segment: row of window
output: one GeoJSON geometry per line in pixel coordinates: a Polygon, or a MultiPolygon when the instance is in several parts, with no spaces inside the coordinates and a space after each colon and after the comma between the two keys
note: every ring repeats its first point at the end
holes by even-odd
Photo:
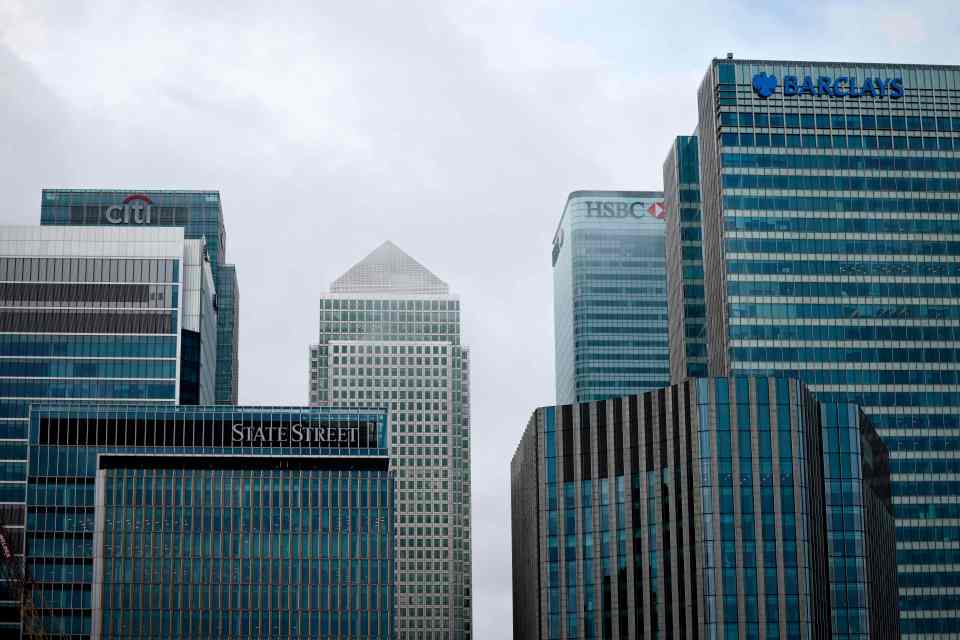
{"type": "MultiPolygon", "coordinates": [[[[960,527],[952,526],[902,526],[897,528],[896,536],[898,542],[947,542],[960,543],[960,527]]],[[[956,596],[960,601],[960,593],[956,596]]],[[[901,486],[907,483],[900,483],[901,486]]],[[[960,609],[960,605],[956,608],[960,609]]]]}
{"type": "Polygon", "coordinates": [[[337,311],[341,310],[368,311],[453,311],[459,310],[459,301],[453,300],[399,300],[322,298],[320,303],[322,311],[337,311]]]}
{"type": "Polygon", "coordinates": [[[960,200],[940,198],[864,198],[842,197],[786,196],[761,196],[727,195],[723,197],[724,209],[747,210],[797,211],[845,212],[886,212],[909,213],[960,213],[960,200]]]}
{"type": "Polygon", "coordinates": [[[720,125],[725,126],[821,129],[888,129],[906,131],[948,132],[953,131],[960,131],[960,117],[932,116],[893,116],[887,115],[829,114],[821,113],[815,114],[744,112],[725,112],[720,113],[720,125]]]}
{"type": "Polygon", "coordinates": [[[0,381],[0,398],[45,398],[58,399],[62,398],[107,399],[175,399],[175,383],[162,382],[102,381],[74,380],[51,380],[41,381],[8,379],[0,381]]]}
{"type": "Polygon", "coordinates": [[[731,324],[728,329],[731,340],[776,340],[829,341],[855,340],[866,341],[878,340],[889,341],[947,341],[960,342],[960,326],[893,326],[885,324],[857,325],[837,325],[833,324],[811,325],[767,324],[731,324]]]}
{"type": "MultiPolygon", "coordinates": [[[[960,298],[960,283],[928,282],[919,283],[885,282],[826,282],[756,281],[736,280],[727,282],[727,296],[774,296],[797,297],[884,297],[907,298],[960,298]]],[[[700,286],[699,296],[686,297],[704,297],[700,286]]]]}
{"type": "MultiPolygon", "coordinates": [[[[897,496],[955,496],[960,494],[960,482],[950,481],[923,481],[919,482],[907,481],[899,481],[894,484],[897,496]]],[[[904,447],[896,443],[891,443],[889,439],[885,439],[891,448],[898,451],[909,450],[917,450],[916,448],[904,447]]],[[[905,540],[898,532],[897,537],[898,542],[905,540]]],[[[953,451],[957,451],[956,442],[953,442],[953,451]]],[[[919,450],[929,450],[927,446],[919,450]]]]}
{"type": "Polygon", "coordinates": [[[729,303],[729,318],[805,319],[860,319],[864,318],[887,319],[917,319],[960,320],[960,306],[923,304],[919,305],[901,304],[848,304],[754,303],[729,303]]]}
{"type": "MultiPolygon", "coordinates": [[[[960,459],[956,458],[951,459],[937,458],[921,458],[901,459],[893,458],[890,463],[892,475],[903,474],[955,474],[960,473],[960,459]]],[[[897,518],[907,517],[901,515],[901,506],[897,505],[897,518]]],[[[912,516],[925,518],[927,516],[912,516]]]]}
{"type": "MultiPolygon", "coordinates": [[[[821,256],[814,260],[806,259],[802,254],[794,256],[789,260],[753,259],[735,258],[726,261],[728,273],[755,273],[763,275],[855,276],[960,276],[960,262],[934,261],[907,261],[859,260],[855,261],[839,260],[831,260],[821,256]]],[[[784,241],[780,248],[794,247],[793,241],[784,241]]]]}
{"type": "Polygon", "coordinates": [[[19,309],[0,308],[0,333],[61,333],[140,334],[172,334],[178,330],[178,313],[174,311],[147,310],[51,309],[25,308],[19,309]]]}
{"type": "Polygon", "coordinates": [[[176,356],[177,342],[176,336],[135,335],[69,335],[8,334],[0,336],[0,356],[96,357],[164,357],[171,358],[176,356]]]}
{"type": "Polygon", "coordinates": [[[104,282],[179,283],[179,261],[175,259],[123,258],[60,258],[0,257],[0,281],[15,282],[104,282]]]}
{"type": "Polygon", "coordinates": [[[176,360],[69,360],[0,359],[0,377],[41,377],[74,378],[174,378],[176,374],[176,360]]]}
{"type": "MultiPolygon", "coordinates": [[[[897,370],[879,371],[874,369],[866,370],[838,369],[834,370],[818,368],[814,370],[779,369],[780,373],[800,376],[807,385],[903,385],[956,384],[960,383],[960,372],[935,370],[925,371],[897,370]]],[[[780,360],[742,358],[738,363],[760,363],[765,362],[778,363],[791,362],[780,360]]],[[[823,392],[818,392],[818,397],[823,397],[823,392]]],[[[808,365],[817,361],[813,360],[808,365]]]]}
{"type": "MultiPolygon", "coordinates": [[[[902,191],[948,193],[960,192],[960,180],[948,178],[889,176],[877,177],[871,176],[829,175],[780,175],[728,174],[722,175],[722,184],[724,188],[765,189],[881,191],[902,191]]],[[[942,224],[945,221],[934,221],[942,224]]]]}
{"type": "Polygon", "coordinates": [[[324,321],[349,322],[371,322],[436,323],[455,323],[459,320],[457,312],[445,312],[430,311],[426,312],[402,311],[392,311],[388,312],[378,311],[364,311],[322,311],[320,319],[324,321]]]}
{"type": "MultiPolygon", "coordinates": [[[[760,215],[762,216],[726,215],[723,226],[728,230],[815,233],[864,233],[877,234],[881,233],[902,234],[960,234],[960,222],[953,218],[935,219],[910,216],[899,216],[892,218],[805,217],[760,215]]],[[[697,235],[693,240],[699,240],[701,236],[697,235]]]]}
{"type": "Polygon", "coordinates": [[[98,284],[76,283],[14,283],[0,283],[0,305],[10,307],[58,307],[81,308],[114,308],[118,309],[141,308],[178,308],[178,285],[138,284],[122,284],[108,283],[98,284]]]}
{"type": "MultiPolygon", "coordinates": [[[[117,558],[106,554],[104,562],[104,582],[133,584],[154,583],[173,585],[232,583],[249,584],[265,583],[277,586],[290,584],[292,575],[301,574],[301,578],[313,584],[327,584],[340,581],[354,583],[391,584],[393,580],[393,560],[358,560],[318,559],[314,561],[307,558],[258,558],[255,553],[250,557],[233,559],[221,558],[200,559],[196,558],[117,558]],[[309,573],[304,576],[300,570],[304,564],[309,564],[309,573]]],[[[42,558],[31,558],[36,562],[42,558]]]]}
{"type": "MultiPolygon", "coordinates": [[[[250,610],[233,610],[208,614],[199,610],[180,615],[170,615],[170,611],[106,610],[102,613],[106,622],[102,630],[103,640],[164,640],[176,637],[227,637],[239,639],[276,638],[393,638],[392,614],[386,611],[378,615],[374,612],[326,611],[265,611],[258,607],[250,610]]],[[[90,633],[90,616],[57,616],[44,618],[66,632],[86,635],[90,633]]]]}
{"type": "Polygon", "coordinates": [[[855,155],[829,154],[754,153],[722,153],[721,158],[722,167],[793,169],[859,171],[875,171],[956,172],[960,171],[960,158],[907,155],[873,155],[859,153],[855,155]]]}
{"type": "MultiPolygon", "coordinates": [[[[816,395],[817,399],[823,402],[854,402],[866,407],[909,407],[930,406],[945,407],[956,406],[956,392],[937,392],[927,391],[905,392],[883,391],[879,392],[871,391],[865,391],[847,392],[817,391],[816,395]]],[[[813,377],[817,373],[795,371],[785,372],[800,378],[806,382],[808,377],[813,377]]]]}
{"type": "Polygon", "coordinates": [[[307,610],[346,610],[389,609],[390,590],[386,586],[315,583],[301,584],[295,572],[293,585],[277,585],[230,583],[222,584],[192,584],[171,590],[168,585],[116,583],[107,586],[104,608],[126,610],[166,610],[170,612],[182,610],[188,614],[199,609],[215,614],[226,609],[236,611],[253,608],[276,613],[285,609],[291,601],[298,604],[297,608],[307,610]]]}
{"type": "Polygon", "coordinates": [[[825,149],[931,150],[948,151],[960,150],[960,140],[946,137],[893,136],[853,135],[805,134],[751,133],[721,133],[721,144],[725,147],[760,147],[783,148],[825,149]]]}

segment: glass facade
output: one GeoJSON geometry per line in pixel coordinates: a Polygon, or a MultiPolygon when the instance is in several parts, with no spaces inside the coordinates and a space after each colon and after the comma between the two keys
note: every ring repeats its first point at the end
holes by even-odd
{"type": "Polygon", "coordinates": [[[707,375],[706,308],[705,304],[699,181],[698,141],[696,136],[681,136],[676,139],[664,164],[664,206],[666,210],[667,239],[666,248],[667,266],[670,369],[671,381],[677,382],[688,377],[702,377],[707,375]]]}
{"type": "Polygon", "coordinates": [[[397,472],[398,610],[397,637],[402,640],[469,639],[472,635],[472,580],[470,510],[469,350],[461,343],[461,303],[444,282],[388,241],[334,282],[329,293],[321,296],[319,342],[310,347],[310,404],[343,407],[372,406],[389,407],[393,462],[397,472]]]}
{"type": "Polygon", "coordinates": [[[956,234],[960,169],[960,67],[717,60],[710,67],[699,94],[700,163],[705,294],[708,309],[709,361],[711,374],[771,373],[800,377],[826,402],[858,402],[891,448],[895,506],[900,534],[897,548],[903,637],[907,638],[956,637],[960,632],[960,560],[955,543],[960,455],[954,445],[960,436],[960,384],[956,354],[960,345],[960,300],[957,284],[960,243],[956,234]]]}
{"type": "MultiPolygon", "coordinates": [[[[202,242],[184,239],[180,229],[88,229],[73,227],[0,227],[0,519],[15,537],[15,552],[21,553],[26,487],[28,414],[31,404],[46,401],[172,403],[212,402],[216,315],[213,310],[213,284],[209,263],[202,259],[202,242]]],[[[0,605],[0,631],[6,622],[15,625],[17,617],[0,605]]]]}
{"type": "Polygon", "coordinates": [[[48,638],[391,638],[394,626],[394,480],[390,470],[385,411],[353,412],[321,409],[77,405],[33,408],[30,419],[30,472],[28,488],[27,568],[36,583],[34,600],[48,638]]]}
{"type": "Polygon", "coordinates": [[[553,243],[555,350],[557,403],[581,402],[633,393],[666,385],[669,381],[667,306],[663,194],[659,192],[579,191],[570,194],[553,243]]]}
{"type": "Polygon", "coordinates": [[[887,450],[857,406],[818,403],[802,384],[788,379],[738,377],[688,380],[673,387],[622,398],[537,409],[525,432],[511,466],[514,564],[514,637],[556,640],[563,638],[854,639],[898,638],[894,531],[887,450]]]}
{"type": "Polygon", "coordinates": [[[217,355],[215,399],[217,404],[238,404],[239,293],[235,266],[226,263],[226,235],[219,191],[211,191],[52,189],[43,189],[41,204],[41,225],[105,226],[110,227],[183,227],[186,239],[205,239],[217,295],[217,355]]]}

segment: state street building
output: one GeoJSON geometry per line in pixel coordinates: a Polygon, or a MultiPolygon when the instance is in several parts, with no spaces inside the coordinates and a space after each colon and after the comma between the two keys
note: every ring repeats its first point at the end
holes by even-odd
{"type": "Polygon", "coordinates": [[[27,570],[35,582],[34,598],[45,637],[69,639],[270,638],[394,638],[395,623],[394,481],[390,463],[385,410],[214,406],[76,405],[34,406],[30,412],[27,542],[27,570]]]}

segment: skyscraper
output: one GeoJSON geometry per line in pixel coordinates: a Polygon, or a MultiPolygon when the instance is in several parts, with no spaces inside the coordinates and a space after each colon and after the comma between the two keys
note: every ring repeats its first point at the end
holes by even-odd
{"type": "Polygon", "coordinates": [[[216,384],[215,402],[219,404],[238,404],[239,291],[235,266],[226,262],[226,237],[219,191],[54,189],[43,189],[41,206],[41,225],[84,225],[116,227],[183,227],[186,239],[205,239],[216,288],[216,304],[218,312],[216,384]]]}
{"type": "Polygon", "coordinates": [[[669,331],[670,377],[673,382],[678,382],[687,377],[702,377],[707,375],[706,312],[704,298],[699,185],[698,146],[697,136],[677,136],[663,166],[664,182],[664,205],[666,212],[666,249],[669,331]]]}
{"type": "Polygon", "coordinates": [[[34,598],[46,637],[61,640],[319,638],[394,639],[394,477],[390,471],[385,410],[350,411],[322,408],[204,406],[200,407],[126,405],[87,405],[33,406],[30,418],[29,520],[27,525],[28,571],[35,581],[34,598]]]}
{"type": "MultiPolygon", "coordinates": [[[[181,228],[109,228],[0,226],[0,523],[22,534],[27,486],[27,430],[30,405],[45,402],[97,402],[163,404],[213,403],[217,321],[212,271],[202,240],[185,240],[181,228]]],[[[0,623],[19,619],[2,612],[0,623]]],[[[18,553],[22,536],[15,543],[18,553]]]]}
{"type": "Polygon", "coordinates": [[[960,555],[956,522],[960,514],[960,285],[960,67],[719,59],[712,61],[699,91],[699,158],[709,371],[712,375],[769,373],[800,377],[824,402],[853,402],[862,406],[891,450],[903,638],[957,637],[960,632],[960,555]]]}
{"type": "Polygon", "coordinates": [[[669,381],[665,251],[662,193],[641,191],[575,191],[570,194],[554,238],[553,250],[556,393],[558,403],[581,402],[633,393],[666,385],[669,381]]]}
{"type": "Polygon", "coordinates": [[[393,466],[397,470],[398,637],[403,640],[468,639],[472,634],[470,487],[469,362],[468,349],[461,342],[460,303],[447,284],[390,242],[386,242],[332,283],[330,292],[321,296],[319,341],[311,346],[309,391],[311,405],[389,408],[393,466]]]}
{"type": "Polygon", "coordinates": [[[514,637],[529,640],[611,638],[848,640],[898,638],[894,521],[891,508],[888,451],[860,410],[853,404],[819,403],[797,380],[738,377],[688,380],[674,386],[627,397],[537,409],[530,420],[511,464],[514,637]]]}

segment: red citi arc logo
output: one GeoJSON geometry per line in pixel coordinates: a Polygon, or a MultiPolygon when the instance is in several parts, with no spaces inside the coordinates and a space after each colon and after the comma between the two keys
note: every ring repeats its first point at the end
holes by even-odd
{"type": "Polygon", "coordinates": [[[151,224],[152,207],[153,203],[149,197],[143,194],[134,194],[125,198],[122,205],[116,205],[108,207],[104,213],[105,220],[112,224],[151,224]]]}

